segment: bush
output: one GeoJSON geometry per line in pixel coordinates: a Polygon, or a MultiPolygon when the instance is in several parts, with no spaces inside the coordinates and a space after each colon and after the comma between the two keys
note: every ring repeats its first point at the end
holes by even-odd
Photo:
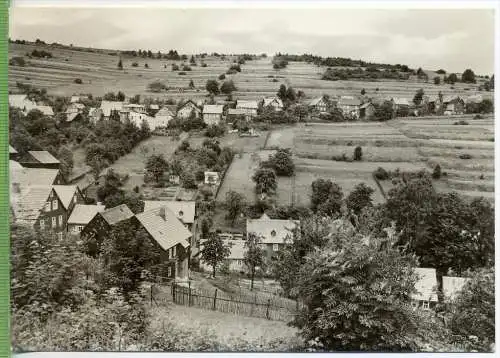
{"type": "Polygon", "coordinates": [[[454,122],[454,125],[469,125],[469,124],[468,122],[464,120],[459,120],[461,121],[454,122]]]}
{"type": "Polygon", "coordinates": [[[233,69],[229,69],[226,71],[227,72],[225,73],[230,75],[238,73],[239,72],[233,69]]]}
{"type": "Polygon", "coordinates": [[[361,161],[362,159],[362,155],[363,155],[362,151],[362,147],[361,146],[357,146],[354,151],[354,158],[353,156],[354,161],[361,161]]]}
{"type": "Polygon", "coordinates": [[[31,54],[32,57],[43,58],[53,58],[52,53],[49,52],[44,50],[36,50],[36,49],[32,51],[31,54]]]}
{"type": "Polygon", "coordinates": [[[437,164],[434,169],[432,175],[433,178],[436,179],[440,179],[441,177],[441,168],[439,164],[437,164]]]}
{"type": "Polygon", "coordinates": [[[230,66],[229,70],[233,70],[237,72],[241,72],[241,68],[239,64],[234,64],[230,66]]]}
{"type": "Polygon", "coordinates": [[[132,65],[132,67],[138,67],[138,63],[137,62],[133,62],[132,65]]]}
{"type": "Polygon", "coordinates": [[[376,179],[381,180],[385,180],[389,179],[389,174],[384,168],[380,167],[373,173],[373,174],[376,179]]]}
{"type": "Polygon", "coordinates": [[[224,80],[226,78],[225,74],[220,74],[222,75],[219,75],[218,79],[220,80],[224,80]]]}
{"type": "Polygon", "coordinates": [[[11,58],[9,61],[9,65],[15,66],[19,66],[24,67],[26,64],[26,62],[23,57],[16,56],[16,57],[11,58]]]}
{"type": "Polygon", "coordinates": [[[172,64],[171,68],[173,72],[174,71],[179,71],[180,68],[179,67],[177,64],[172,64]]]}
{"type": "Polygon", "coordinates": [[[483,119],[483,116],[479,114],[475,114],[477,115],[474,115],[473,119],[483,119]]]}
{"type": "Polygon", "coordinates": [[[82,84],[83,83],[82,80],[83,79],[77,78],[74,80],[74,83],[78,84],[82,84]]]}
{"type": "Polygon", "coordinates": [[[224,135],[225,131],[225,130],[224,126],[220,125],[210,125],[205,132],[205,134],[206,136],[211,138],[216,137],[220,137],[224,135]]]}
{"type": "Polygon", "coordinates": [[[470,154],[466,153],[462,154],[460,154],[459,157],[461,159],[472,159],[472,156],[470,154]]]}
{"type": "Polygon", "coordinates": [[[178,75],[186,75],[186,72],[179,72],[178,75]]]}
{"type": "Polygon", "coordinates": [[[201,67],[205,68],[203,67],[208,67],[206,63],[202,63],[201,66],[201,67]]]}
{"type": "Polygon", "coordinates": [[[186,65],[185,64],[182,68],[182,71],[192,71],[192,68],[190,66],[186,65]]]}

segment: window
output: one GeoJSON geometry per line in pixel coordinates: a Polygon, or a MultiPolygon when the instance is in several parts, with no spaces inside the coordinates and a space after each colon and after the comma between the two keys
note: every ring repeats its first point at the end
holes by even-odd
{"type": "Polygon", "coordinates": [[[56,221],[56,217],[52,217],[51,220],[52,218],[51,223],[51,228],[55,228],[57,226],[56,221]]]}
{"type": "Polygon", "coordinates": [[[44,219],[40,219],[39,223],[40,227],[41,230],[45,230],[45,221],[44,219]]]}
{"type": "Polygon", "coordinates": [[[53,199],[52,206],[52,210],[57,210],[58,208],[58,202],[56,198],[54,201],[53,199]]]}
{"type": "Polygon", "coordinates": [[[50,207],[51,203],[50,202],[46,202],[44,207],[44,211],[48,212],[52,209],[50,207]]]}
{"type": "Polygon", "coordinates": [[[80,232],[83,230],[84,226],[82,225],[78,225],[77,227],[77,231],[80,232]]]}
{"type": "Polygon", "coordinates": [[[171,267],[168,267],[167,272],[167,276],[170,277],[171,277],[172,272],[171,271],[171,267]]]}
{"type": "Polygon", "coordinates": [[[183,211],[179,211],[178,215],[181,217],[184,215],[183,211]]]}
{"type": "Polygon", "coordinates": [[[58,224],[61,228],[63,225],[63,217],[64,216],[60,215],[58,217],[58,224]]]}
{"type": "Polygon", "coordinates": [[[279,245],[277,244],[273,244],[273,251],[275,251],[275,252],[279,250],[279,245]]]}
{"type": "Polygon", "coordinates": [[[276,236],[276,231],[274,230],[271,231],[271,236],[274,237],[276,236]]]}
{"type": "Polygon", "coordinates": [[[423,301],[423,309],[427,310],[428,308],[429,310],[429,301],[423,301]]]}

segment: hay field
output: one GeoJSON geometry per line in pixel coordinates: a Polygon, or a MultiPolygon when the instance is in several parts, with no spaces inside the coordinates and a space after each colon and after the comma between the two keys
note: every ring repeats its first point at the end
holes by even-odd
{"type": "MultiPolygon", "coordinates": [[[[208,79],[217,79],[219,75],[226,72],[235,57],[228,56],[224,61],[218,57],[207,56],[203,61],[208,67],[201,67],[201,58],[197,58],[198,66],[191,66],[192,70],[183,75],[179,75],[179,71],[171,72],[171,64],[175,63],[182,66],[183,61],[130,57],[122,57],[123,70],[118,70],[117,66],[119,59],[115,51],[87,52],[69,48],[55,48],[31,44],[10,44],[9,45],[9,57],[22,56],[35,49],[41,49],[51,52],[54,57],[49,59],[30,59],[24,57],[27,62],[25,67],[9,66],[9,89],[15,89],[16,81],[47,89],[49,94],[68,96],[79,93],[91,93],[95,96],[101,96],[107,92],[120,90],[131,96],[138,94],[144,97],[186,99],[206,96],[205,84],[208,79]],[[147,85],[156,80],[162,81],[168,86],[174,89],[167,92],[157,93],[148,92],[147,85]],[[191,79],[197,88],[189,91],[188,86],[191,79]],[[83,84],[74,84],[76,78],[82,79],[83,84]],[[138,62],[138,67],[132,67],[132,62],[138,62]],[[143,67],[147,63],[149,68],[143,67]]],[[[320,80],[325,68],[302,62],[290,62],[287,68],[279,70],[272,69],[272,57],[245,62],[241,67],[243,72],[225,77],[234,81],[238,89],[234,94],[235,98],[250,99],[258,99],[275,94],[281,84],[291,85],[297,90],[302,90],[308,99],[324,94],[333,95],[358,95],[363,88],[368,95],[379,95],[411,98],[419,88],[423,88],[427,95],[436,95],[440,91],[445,94],[473,95],[477,89],[465,84],[458,83],[453,86],[413,81],[328,81],[320,80]]],[[[190,61],[184,61],[188,66],[190,61]]]]}

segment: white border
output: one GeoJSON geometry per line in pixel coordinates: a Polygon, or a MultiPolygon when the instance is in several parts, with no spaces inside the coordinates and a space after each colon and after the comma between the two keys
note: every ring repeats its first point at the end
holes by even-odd
{"type": "MultiPolygon", "coordinates": [[[[185,0],[181,1],[173,0],[169,1],[161,0],[124,0],[118,1],[80,0],[76,1],[68,0],[11,0],[10,7],[67,7],[78,8],[101,7],[124,7],[129,8],[152,7],[194,9],[192,8],[256,8],[275,9],[284,8],[299,9],[310,8],[314,9],[323,8],[408,9],[469,9],[476,8],[485,9],[489,8],[495,10],[495,72],[496,76],[495,87],[499,92],[500,54],[499,36],[500,28],[500,2],[495,0],[415,1],[377,1],[355,0],[347,1],[343,0],[331,1],[297,1],[271,0],[267,1],[261,0],[250,1],[246,0],[236,1],[185,0]]],[[[109,353],[79,352],[38,352],[13,355],[22,358],[45,358],[72,357],[77,358],[108,357],[112,358],[131,357],[142,357],[146,358],[171,357],[209,356],[240,357],[244,354],[247,357],[261,357],[271,355],[275,357],[289,357],[290,353],[152,353],[118,352],[109,353]]],[[[325,353],[321,355],[340,357],[361,357],[365,356],[376,357],[405,357],[409,354],[397,353],[390,354],[382,353],[325,353]]],[[[464,353],[411,353],[411,357],[464,357],[464,353]]],[[[500,181],[498,174],[500,162],[500,144],[495,140],[495,189],[498,188],[500,181]]],[[[495,119],[500,113],[500,97],[495,95],[495,119]]],[[[495,218],[495,230],[500,233],[499,214],[497,210],[495,218]]],[[[477,356],[496,357],[495,353],[487,354],[471,353],[473,357],[477,356]]],[[[306,353],[295,353],[293,357],[305,357],[310,355],[306,353]]],[[[499,262],[498,248],[495,246],[495,261],[499,262]]],[[[496,322],[500,322],[500,313],[496,308],[496,322]]],[[[500,334],[498,328],[496,334],[496,341],[498,345],[500,334]]],[[[496,302],[499,302],[500,296],[498,288],[496,294],[496,302]]],[[[499,280],[496,274],[495,286],[498,287],[499,280]]],[[[495,202],[500,198],[495,190],[495,202]]]]}

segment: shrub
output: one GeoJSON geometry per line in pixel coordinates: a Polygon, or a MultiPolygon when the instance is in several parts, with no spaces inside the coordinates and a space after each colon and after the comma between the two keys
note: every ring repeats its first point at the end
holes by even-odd
{"type": "Polygon", "coordinates": [[[171,69],[172,67],[172,71],[179,71],[180,68],[179,67],[177,64],[172,64],[171,69]]]}
{"type": "Polygon", "coordinates": [[[144,66],[144,68],[149,68],[149,64],[148,66],[147,62],[144,66]]]}
{"type": "Polygon", "coordinates": [[[466,153],[462,154],[460,154],[459,157],[461,159],[472,159],[472,156],[470,154],[466,153]]]}
{"type": "Polygon", "coordinates": [[[74,80],[74,83],[78,84],[82,84],[83,83],[82,80],[83,79],[77,78],[74,80]]]}
{"type": "Polygon", "coordinates": [[[389,179],[389,174],[384,168],[380,167],[375,170],[374,174],[373,174],[376,179],[381,180],[385,180],[389,179]]]}
{"type": "Polygon", "coordinates": [[[202,63],[201,66],[201,67],[205,68],[203,67],[208,67],[206,63],[202,63]]]}
{"type": "Polygon", "coordinates": [[[32,51],[31,54],[32,57],[43,58],[47,57],[48,58],[53,58],[52,53],[49,52],[44,50],[36,50],[36,49],[32,51]]]}
{"type": "Polygon", "coordinates": [[[138,63],[137,62],[133,62],[132,65],[132,67],[138,67],[138,63]]]}
{"type": "Polygon", "coordinates": [[[238,73],[239,72],[233,69],[229,69],[226,71],[227,72],[225,73],[230,75],[238,73]]]}
{"type": "Polygon", "coordinates": [[[186,75],[186,72],[179,72],[178,75],[186,75]]]}
{"type": "Polygon", "coordinates": [[[483,119],[483,116],[479,114],[475,114],[477,115],[474,115],[473,119],[483,119]]]}
{"type": "Polygon", "coordinates": [[[274,77],[271,81],[270,79],[270,82],[275,82],[273,83],[279,82],[279,80],[275,78],[274,77]]]}
{"type": "Polygon", "coordinates": [[[226,78],[225,74],[220,74],[222,75],[219,75],[218,79],[220,80],[224,80],[226,78]]]}
{"type": "Polygon", "coordinates": [[[454,122],[454,125],[469,125],[469,124],[468,122],[464,120],[459,120],[461,121],[454,122]]]}
{"type": "Polygon", "coordinates": [[[484,180],[485,179],[484,174],[481,174],[479,177],[479,179],[484,180]]]}
{"type": "Polygon", "coordinates": [[[239,64],[234,64],[230,66],[229,70],[233,70],[237,72],[241,72],[241,68],[239,64]]]}
{"type": "Polygon", "coordinates": [[[224,126],[220,125],[210,125],[205,132],[205,134],[206,136],[211,138],[216,137],[220,137],[224,135],[225,131],[225,130],[224,126]]]}
{"type": "Polygon", "coordinates": [[[362,159],[362,155],[363,155],[362,151],[362,147],[361,146],[357,146],[354,151],[354,155],[353,157],[354,161],[361,161],[362,159]]]}
{"type": "Polygon", "coordinates": [[[23,57],[16,56],[9,60],[9,65],[16,66],[21,66],[21,67],[25,66],[26,62],[23,57]]]}
{"type": "Polygon", "coordinates": [[[439,164],[437,164],[434,169],[432,175],[433,178],[436,179],[440,179],[441,177],[441,168],[439,164]]]}
{"type": "Polygon", "coordinates": [[[185,64],[182,68],[182,71],[192,71],[192,68],[190,66],[186,65],[185,64]]]}

